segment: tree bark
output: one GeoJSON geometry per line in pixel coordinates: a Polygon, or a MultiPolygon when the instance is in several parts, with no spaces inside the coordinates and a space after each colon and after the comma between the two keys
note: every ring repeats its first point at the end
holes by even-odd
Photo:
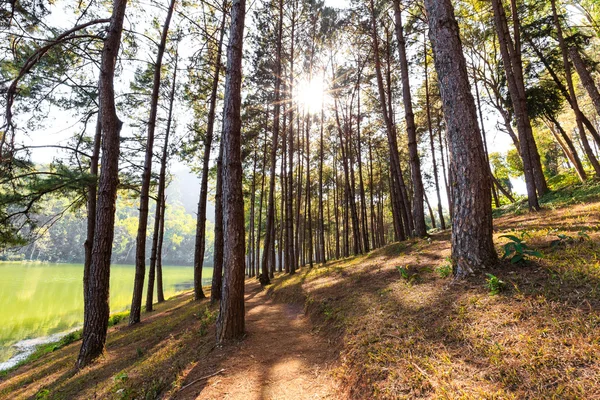
{"type": "Polygon", "coordinates": [[[216,54],[214,61],[214,73],[211,90],[206,134],[205,138],[200,191],[198,206],[195,241],[194,260],[194,297],[196,301],[206,297],[202,288],[202,274],[206,243],[206,214],[208,187],[209,164],[213,138],[216,105],[218,97],[218,89],[221,66],[222,44],[224,36],[226,19],[227,13],[225,9],[227,2],[223,2],[223,13],[220,25],[219,41],[217,45],[216,54]]]}
{"type": "Polygon", "coordinates": [[[271,250],[274,245],[273,227],[275,220],[275,201],[274,197],[275,187],[275,178],[276,161],[280,121],[280,98],[281,76],[282,68],[281,63],[283,24],[283,0],[279,0],[279,14],[278,31],[275,67],[275,88],[274,111],[273,138],[271,151],[270,178],[265,240],[264,245],[260,281],[262,286],[270,284],[269,271],[269,262],[271,250]]]}
{"type": "Polygon", "coordinates": [[[492,236],[491,188],[489,175],[487,171],[483,145],[478,126],[476,110],[470,86],[458,28],[451,0],[424,0],[429,19],[430,36],[439,83],[450,148],[450,166],[453,188],[452,252],[455,277],[462,278],[474,272],[493,264],[497,258],[492,236]]]}
{"type": "Polygon", "coordinates": [[[100,173],[94,241],[92,248],[92,257],[89,272],[89,281],[87,301],[84,305],[84,317],[83,338],[76,366],[81,368],[89,364],[103,353],[107,333],[109,313],[109,290],[110,272],[117,189],[119,180],[118,167],[120,145],[119,136],[122,124],[116,113],[114,89],[114,73],[119,50],[127,0],[114,0],[110,24],[105,39],[101,57],[99,86],[100,118],[102,129],[102,168],[100,173]]]}
{"type": "Polygon", "coordinates": [[[213,275],[211,285],[211,304],[221,300],[222,296],[223,268],[224,258],[223,205],[223,154],[224,138],[222,134],[219,148],[219,152],[217,160],[217,166],[215,198],[215,222],[214,239],[213,262],[213,275]]]}
{"type": "Polygon", "coordinates": [[[434,138],[432,127],[431,114],[428,71],[427,48],[427,42],[425,37],[424,39],[424,59],[425,81],[425,97],[427,121],[430,143],[433,171],[434,179],[436,190],[438,204],[437,207],[440,224],[440,229],[445,230],[446,228],[446,224],[444,219],[442,206],[438,172],[437,164],[435,155],[434,138]]]}
{"type": "MultiPolygon", "coordinates": [[[[84,294],[84,304],[87,304],[87,299],[89,287],[89,273],[92,256],[92,249],[95,232],[95,223],[97,204],[98,170],[102,131],[101,122],[101,113],[99,109],[93,145],[93,151],[90,160],[90,175],[94,178],[94,182],[88,186],[87,199],[87,233],[86,240],[84,244],[85,255],[84,264],[83,288],[84,294]]],[[[30,255],[33,256],[33,249],[30,255]]],[[[34,251],[35,249],[35,241],[34,244],[34,251]]]]}
{"type": "Polygon", "coordinates": [[[517,123],[517,127],[519,135],[520,152],[523,162],[528,198],[529,210],[540,210],[537,194],[542,194],[546,191],[544,187],[538,187],[538,180],[536,180],[534,173],[534,156],[530,142],[534,140],[533,139],[527,108],[523,78],[521,61],[519,57],[520,51],[520,38],[516,36],[514,45],[508,30],[508,25],[502,0],[492,0],[496,28],[509,89],[510,97],[512,101],[517,123]]]}
{"type": "Polygon", "coordinates": [[[132,325],[140,322],[141,314],[141,308],[145,273],[146,245],[148,218],[148,209],[150,185],[152,169],[152,161],[154,149],[154,139],[159,98],[161,81],[161,77],[162,61],[165,49],[170,23],[176,0],[171,0],[163,27],[154,67],[153,86],[150,101],[150,110],[144,166],[140,196],[139,220],[136,241],[136,264],[133,293],[128,324],[132,325]]]}
{"type": "Polygon", "coordinates": [[[563,64],[571,106],[575,115],[577,125],[582,141],[586,153],[590,162],[594,168],[597,177],[600,177],[600,163],[598,163],[589,143],[587,139],[583,125],[583,115],[579,107],[572,78],[571,67],[569,61],[568,50],[564,40],[562,29],[557,11],[555,0],[551,0],[551,6],[553,15],[553,19],[562,56],[563,64]]]}
{"type": "Polygon", "coordinates": [[[570,46],[568,50],[571,59],[580,78],[582,84],[588,93],[597,112],[600,117],[600,93],[593,79],[576,47],[570,46]]]}
{"type": "MultiPolygon", "coordinates": [[[[161,218],[164,206],[163,203],[165,199],[166,174],[166,170],[168,155],[168,144],[171,127],[173,108],[175,96],[177,74],[178,58],[178,53],[176,53],[175,58],[174,70],[172,79],[167,124],[161,159],[161,166],[159,176],[159,182],[156,205],[150,264],[146,301],[145,308],[147,312],[153,311],[153,300],[156,266],[158,251],[158,247],[161,225],[161,218]]],[[[161,287],[162,285],[162,272],[161,274],[161,287]]]]}
{"type": "Polygon", "coordinates": [[[406,240],[405,227],[408,224],[403,224],[402,218],[399,214],[403,195],[400,182],[400,179],[402,179],[396,134],[391,118],[387,110],[387,102],[381,69],[381,63],[379,53],[379,49],[377,29],[377,24],[375,14],[374,1],[370,0],[371,14],[371,33],[374,52],[375,66],[379,95],[380,105],[385,123],[390,155],[390,168],[392,176],[391,182],[390,193],[392,199],[392,203],[398,211],[394,215],[394,222],[398,237],[400,241],[406,240]]]}
{"type": "Polygon", "coordinates": [[[413,187],[413,215],[415,234],[418,237],[423,237],[427,235],[427,230],[425,222],[424,203],[424,189],[422,181],[420,162],[418,153],[416,131],[410,88],[409,74],[405,40],[402,23],[400,5],[400,0],[393,0],[394,11],[395,15],[395,27],[399,51],[402,88],[405,117],[408,140],[408,146],[411,170],[411,175],[413,187]]]}
{"type": "Polygon", "coordinates": [[[245,237],[244,230],[244,205],[242,187],[241,141],[241,95],[244,21],[245,17],[245,0],[233,0],[231,11],[231,24],[228,51],[224,102],[223,121],[223,200],[224,278],[219,315],[216,322],[217,344],[242,337],[245,329],[244,290],[245,237]]]}

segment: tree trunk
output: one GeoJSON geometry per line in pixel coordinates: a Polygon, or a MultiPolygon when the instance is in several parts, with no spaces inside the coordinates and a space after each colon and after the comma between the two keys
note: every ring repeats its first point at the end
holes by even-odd
{"type": "Polygon", "coordinates": [[[161,203],[160,224],[159,235],[157,249],[156,279],[157,287],[157,301],[160,303],[165,301],[162,270],[162,253],[164,237],[165,223],[166,197],[163,196],[161,203]]]}
{"type": "MultiPolygon", "coordinates": [[[[402,202],[403,194],[401,187],[400,179],[402,179],[396,134],[391,118],[387,110],[387,102],[381,69],[381,63],[379,53],[379,49],[377,29],[377,24],[375,14],[374,2],[371,0],[370,4],[371,8],[371,33],[374,52],[375,66],[379,95],[380,105],[385,123],[390,155],[390,168],[392,176],[392,184],[390,188],[390,193],[392,200],[392,204],[398,204],[396,207],[400,213],[400,202],[402,202]]],[[[398,240],[402,241],[406,239],[405,228],[408,224],[403,224],[401,216],[396,211],[394,220],[395,226],[398,236],[398,240]]]]}
{"type": "Polygon", "coordinates": [[[215,114],[217,99],[221,65],[222,45],[224,36],[226,19],[227,13],[225,9],[227,2],[223,2],[223,13],[220,26],[220,34],[214,61],[214,73],[211,90],[206,134],[205,138],[200,191],[198,206],[195,241],[194,260],[194,297],[196,301],[206,297],[202,289],[202,274],[206,243],[206,215],[208,184],[209,164],[213,138],[215,114]]]}
{"type": "Polygon", "coordinates": [[[556,31],[560,49],[562,54],[563,63],[569,96],[571,100],[570,103],[572,109],[575,115],[577,125],[581,135],[582,143],[590,161],[593,166],[596,173],[596,177],[600,177],[600,165],[597,161],[590,147],[584,130],[583,123],[582,113],[579,107],[572,78],[571,69],[568,56],[568,51],[564,39],[563,34],[558,15],[555,0],[551,0],[551,4],[553,15],[553,19],[556,31]]]}
{"type": "Polygon", "coordinates": [[[156,124],[161,78],[162,61],[166,45],[170,22],[175,4],[175,0],[171,0],[162,32],[160,42],[158,46],[157,57],[154,67],[153,86],[150,101],[150,113],[148,123],[148,129],[145,158],[140,195],[139,221],[136,242],[136,264],[133,293],[128,324],[132,325],[140,322],[141,314],[141,307],[145,274],[146,243],[148,219],[148,211],[149,195],[152,167],[152,162],[154,147],[154,136],[156,124]]]}
{"type": "Polygon", "coordinates": [[[502,58],[505,66],[505,72],[507,79],[510,95],[515,113],[519,138],[520,152],[523,162],[528,198],[529,210],[539,210],[539,206],[537,194],[543,194],[545,191],[544,187],[538,187],[538,180],[536,180],[534,171],[535,165],[531,142],[534,140],[531,132],[531,125],[528,114],[524,86],[521,61],[519,57],[520,53],[520,38],[516,36],[514,45],[508,30],[508,25],[502,0],[492,0],[495,20],[495,25],[500,45],[502,58]]]}
{"type": "Polygon", "coordinates": [[[493,242],[492,234],[491,191],[489,175],[487,171],[483,145],[478,126],[475,104],[471,92],[458,28],[451,0],[424,0],[429,19],[430,36],[439,83],[450,148],[451,161],[450,168],[453,179],[453,190],[452,253],[455,277],[462,278],[495,262],[497,257],[493,242]]]}
{"type": "Polygon", "coordinates": [[[436,190],[438,204],[437,206],[440,223],[440,228],[444,231],[446,228],[446,224],[444,219],[442,206],[438,172],[436,159],[435,155],[434,138],[432,127],[430,103],[428,70],[427,49],[427,42],[425,37],[424,39],[424,58],[425,80],[425,89],[426,111],[431,153],[433,170],[434,179],[436,190]]]}
{"type": "MultiPolygon", "coordinates": [[[[87,233],[86,240],[84,244],[85,255],[84,266],[83,286],[84,296],[84,304],[87,304],[87,299],[89,287],[89,273],[92,256],[92,249],[95,232],[95,222],[97,206],[98,165],[100,151],[102,130],[101,123],[101,113],[99,109],[98,114],[93,145],[93,151],[90,160],[90,175],[94,178],[94,182],[88,186],[87,201],[87,233]]],[[[35,249],[35,242],[33,242],[34,247],[31,253],[30,261],[35,249]]]]}
{"type": "Polygon", "coordinates": [[[321,106],[320,129],[319,162],[319,223],[320,245],[320,262],[325,264],[327,260],[325,249],[325,228],[324,219],[323,196],[323,174],[324,152],[324,123],[325,125],[324,116],[324,94],[323,92],[321,106]]]}
{"type": "Polygon", "coordinates": [[[424,189],[422,181],[421,170],[417,144],[416,129],[412,104],[406,47],[401,17],[400,0],[393,0],[394,11],[395,15],[395,27],[399,51],[401,76],[404,108],[411,170],[411,175],[413,187],[413,215],[415,235],[419,237],[423,237],[427,235],[427,230],[425,222],[424,205],[423,201],[424,193],[424,189]]]}
{"type": "Polygon", "coordinates": [[[223,209],[223,167],[224,139],[223,135],[221,137],[217,162],[215,198],[215,221],[214,238],[213,261],[213,275],[211,285],[211,304],[221,300],[222,296],[222,289],[224,254],[224,230],[223,226],[224,222],[223,209]]]}
{"type": "Polygon", "coordinates": [[[76,366],[81,368],[89,364],[103,353],[107,333],[109,314],[109,292],[110,268],[114,230],[115,211],[117,190],[119,180],[118,167],[120,145],[119,136],[122,124],[116,114],[114,88],[114,73],[119,50],[127,0],[114,0],[110,24],[104,42],[100,65],[99,93],[100,111],[99,116],[102,128],[102,167],[99,179],[97,209],[95,224],[96,229],[92,249],[92,257],[89,272],[89,282],[87,300],[84,306],[84,322],[82,343],[76,366]]]}
{"type": "Polygon", "coordinates": [[[592,101],[599,116],[600,116],[600,93],[594,81],[583,60],[576,47],[572,46],[568,48],[571,59],[580,78],[582,84],[586,90],[592,101]]]}
{"type": "Polygon", "coordinates": [[[242,187],[241,141],[241,97],[244,19],[245,19],[245,0],[233,0],[231,11],[231,26],[228,46],[223,118],[223,200],[224,278],[219,315],[216,323],[217,343],[223,343],[230,340],[241,338],[244,334],[245,313],[244,306],[244,266],[245,258],[244,205],[242,187]]]}
{"type": "MultiPolygon", "coordinates": [[[[593,152],[589,142],[582,124],[588,129],[597,143],[600,143],[600,138],[594,126],[582,112],[579,112],[577,121],[578,130],[582,146],[587,157],[595,171],[596,177],[600,172],[600,164],[593,152]]],[[[555,83],[573,110],[575,110],[575,105],[568,90],[564,85],[548,61],[534,43],[530,40],[531,47],[542,62],[555,83]]]]}
{"type": "MultiPolygon", "coordinates": [[[[170,133],[176,86],[178,59],[178,53],[176,53],[169,103],[169,110],[161,160],[161,165],[159,177],[159,182],[156,205],[150,264],[145,310],[149,312],[153,310],[153,298],[157,256],[158,256],[158,244],[161,226],[161,217],[162,213],[166,180],[166,170],[168,154],[168,142],[170,133]]],[[[161,275],[161,285],[162,283],[162,273],[161,275]]]]}
{"type": "Polygon", "coordinates": [[[270,176],[266,231],[260,279],[261,285],[266,285],[270,283],[269,272],[269,259],[271,251],[274,245],[273,227],[275,220],[275,201],[274,197],[275,185],[275,176],[276,160],[280,122],[280,98],[281,76],[282,68],[281,63],[283,24],[283,0],[279,0],[279,15],[277,45],[275,65],[275,89],[274,112],[273,137],[271,152],[270,176]]]}
{"type": "Polygon", "coordinates": [[[572,162],[578,176],[581,182],[584,182],[587,178],[587,176],[583,166],[576,149],[571,139],[568,135],[564,130],[556,118],[552,115],[548,115],[548,119],[550,120],[551,124],[544,121],[549,129],[553,134],[563,149],[568,158],[572,162]],[[552,126],[552,124],[555,126],[559,133],[558,134],[552,126]]]}

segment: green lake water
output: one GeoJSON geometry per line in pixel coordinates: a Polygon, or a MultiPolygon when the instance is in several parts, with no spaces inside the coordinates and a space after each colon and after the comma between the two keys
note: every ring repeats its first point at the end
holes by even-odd
{"type": "MultiPolygon", "coordinates": [[[[83,323],[83,297],[82,288],[83,266],[79,264],[0,262],[0,328],[0,363],[4,363],[19,352],[19,348],[26,347],[27,340],[43,338],[40,342],[48,341],[50,337],[81,327],[83,323]]],[[[111,269],[110,290],[110,304],[111,314],[129,309],[132,295],[135,267],[131,265],[112,265],[111,269]]],[[[193,267],[167,266],[163,268],[164,293],[167,298],[193,287],[193,267]]],[[[203,268],[203,285],[211,284],[212,268],[203,268]]]]}

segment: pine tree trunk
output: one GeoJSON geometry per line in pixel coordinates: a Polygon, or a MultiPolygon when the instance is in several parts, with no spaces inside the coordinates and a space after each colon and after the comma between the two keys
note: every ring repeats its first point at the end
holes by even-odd
{"type": "Polygon", "coordinates": [[[395,15],[395,26],[399,52],[403,99],[404,108],[411,170],[411,175],[413,187],[413,215],[415,235],[419,237],[423,237],[427,235],[427,230],[425,222],[424,205],[423,206],[424,190],[422,180],[420,162],[418,154],[416,131],[410,88],[409,74],[405,40],[403,30],[400,6],[400,0],[393,0],[394,11],[395,15]]]}
{"type": "MultiPolygon", "coordinates": [[[[558,76],[556,72],[543,54],[531,40],[529,40],[531,48],[543,64],[564,97],[573,109],[572,100],[568,90],[558,76]]],[[[583,130],[578,127],[578,132],[587,156],[590,158],[590,162],[597,173],[598,170],[597,166],[600,166],[596,157],[592,151],[585,133],[583,130]]],[[[600,146],[600,135],[595,127],[585,115],[581,112],[579,116],[583,124],[591,134],[596,144],[600,146]]]]}
{"type": "Polygon", "coordinates": [[[564,130],[556,118],[552,115],[548,115],[548,118],[552,124],[546,124],[564,150],[566,155],[570,159],[573,164],[577,174],[581,182],[583,182],[587,179],[587,175],[585,171],[576,149],[570,137],[564,130]],[[553,128],[552,125],[553,124],[559,132],[558,134],[553,128]]]}
{"type": "MultiPolygon", "coordinates": [[[[153,300],[156,265],[158,253],[158,244],[161,226],[161,216],[163,208],[163,202],[165,197],[166,175],[166,170],[168,154],[168,144],[171,126],[173,108],[175,96],[177,74],[178,58],[177,52],[175,58],[174,70],[172,79],[167,124],[161,159],[161,166],[160,170],[156,205],[154,225],[150,263],[146,302],[145,308],[147,312],[153,311],[153,300]]],[[[161,286],[162,284],[162,273],[161,275],[161,286]]]]}
{"type": "Polygon", "coordinates": [[[434,138],[432,127],[431,114],[428,71],[427,48],[427,43],[424,32],[424,58],[425,80],[425,97],[427,121],[430,143],[433,171],[435,185],[438,203],[437,207],[440,224],[440,228],[445,231],[446,225],[443,213],[439,181],[437,164],[435,155],[434,138]]]}
{"type": "Polygon", "coordinates": [[[571,69],[568,56],[568,51],[564,39],[562,29],[557,12],[555,0],[551,0],[551,5],[553,14],[553,18],[560,50],[561,50],[566,82],[570,99],[570,105],[573,110],[578,128],[584,148],[590,162],[594,168],[596,173],[596,177],[600,177],[600,166],[590,146],[585,133],[583,125],[583,115],[579,107],[572,78],[571,69]]]}
{"type": "Polygon", "coordinates": [[[568,49],[571,59],[580,78],[582,84],[586,90],[593,103],[598,114],[600,117],[600,93],[594,81],[583,60],[576,47],[572,46],[568,49]]]}
{"type": "Polygon", "coordinates": [[[223,215],[223,167],[224,137],[222,136],[220,141],[219,150],[216,167],[217,167],[216,175],[215,204],[215,219],[214,238],[213,261],[213,274],[211,284],[211,303],[214,303],[222,299],[222,292],[224,253],[224,230],[223,226],[224,222],[223,215]]]}
{"type": "Polygon", "coordinates": [[[217,45],[216,54],[214,61],[214,73],[211,90],[208,116],[207,117],[207,126],[204,147],[200,192],[198,206],[195,241],[194,260],[194,297],[196,301],[206,297],[202,288],[202,274],[206,243],[206,214],[208,187],[208,180],[210,156],[212,146],[214,131],[215,111],[218,98],[218,89],[221,65],[222,45],[225,29],[226,18],[227,14],[225,11],[226,1],[223,5],[223,13],[220,26],[219,41],[217,45]]]}
{"type": "Polygon", "coordinates": [[[157,249],[156,279],[157,287],[157,301],[160,303],[165,301],[162,270],[162,253],[164,237],[165,223],[166,197],[163,196],[161,203],[160,224],[159,235],[157,249]]]}
{"type": "Polygon", "coordinates": [[[241,97],[243,46],[245,10],[245,0],[233,0],[231,8],[231,26],[228,46],[223,118],[223,221],[224,256],[223,260],[224,274],[220,309],[216,324],[217,344],[243,337],[245,328],[244,291],[245,236],[244,231],[244,203],[242,187],[241,138],[241,97]]]}
{"type": "Polygon", "coordinates": [[[504,63],[511,101],[512,101],[516,119],[519,136],[520,153],[523,161],[528,198],[529,210],[539,210],[539,206],[537,194],[544,192],[544,187],[538,187],[538,181],[535,176],[535,165],[534,156],[530,142],[534,140],[531,131],[531,125],[528,114],[525,93],[523,78],[521,61],[519,57],[520,51],[520,38],[516,35],[514,45],[508,30],[508,25],[502,0],[492,0],[495,20],[495,25],[499,40],[502,58],[504,63]]]}
{"type": "Polygon", "coordinates": [[[96,220],[91,262],[89,272],[89,283],[87,299],[84,305],[84,323],[81,347],[76,366],[81,368],[89,364],[103,353],[106,339],[109,315],[109,290],[110,268],[114,230],[115,211],[118,180],[118,166],[120,145],[119,136],[122,124],[116,114],[114,88],[115,65],[118,56],[127,0],[114,0],[110,24],[104,42],[100,64],[99,95],[100,111],[99,116],[102,128],[102,167],[99,178],[96,220]]]}
{"type": "Polygon", "coordinates": [[[371,13],[371,34],[374,51],[375,66],[379,95],[380,104],[385,124],[390,154],[390,172],[392,175],[390,191],[394,213],[394,222],[398,237],[398,240],[402,241],[406,239],[405,228],[407,225],[408,220],[406,213],[402,213],[399,208],[403,197],[400,180],[402,176],[395,129],[391,120],[391,116],[388,112],[386,94],[383,82],[383,78],[381,70],[381,63],[379,53],[379,43],[377,31],[377,25],[373,0],[370,1],[371,13]],[[402,219],[406,222],[403,224],[402,219]],[[403,214],[404,218],[399,214],[403,214]]]}
{"type": "Polygon", "coordinates": [[[279,14],[278,31],[275,67],[275,89],[274,112],[273,137],[270,161],[270,172],[269,193],[267,211],[266,232],[264,245],[260,279],[261,285],[267,285],[270,283],[269,272],[269,262],[271,255],[271,251],[274,247],[273,227],[275,222],[275,200],[274,196],[275,186],[275,176],[276,160],[280,122],[280,97],[281,77],[282,67],[281,63],[283,26],[283,1],[279,0],[279,14]]]}
{"type": "MultiPolygon", "coordinates": [[[[97,202],[98,170],[102,131],[101,122],[101,113],[99,109],[95,132],[92,155],[90,159],[90,175],[95,178],[93,183],[88,186],[87,199],[87,233],[86,240],[84,244],[85,255],[84,264],[83,288],[84,296],[84,304],[87,304],[88,293],[89,289],[89,274],[92,256],[92,249],[95,232],[95,222],[97,207],[97,202]]],[[[35,249],[35,242],[33,242],[33,248],[30,255],[30,261],[35,249]]]]}
{"type": "Polygon", "coordinates": [[[136,264],[133,294],[129,318],[129,324],[132,325],[140,322],[141,315],[141,307],[145,274],[146,243],[148,219],[148,208],[153,154],[154,148],[154,136],[156,124],[161,78],[162,61],[165,49],[169,28],[171,18],[176,0],[171,0],[166,19],[164,24],[158,49],[156,61],[154,67],[153,86],[150,101],[150,114],[148,122],[148,128],[144,168],[142,176],[142,184],[140,194],[140,203],[138,228],[136,240],[136,264]]]}
{"type": "Polygon", "coordinates": [[[450,168],[454,187],[452,233],[452,254],[455,277],[461,278],[493,264],[497,258],[492,236],[491,190],[482,141],[478,126],[476,110],[470,87],[457,24],[451,0],[425,0],[425,7],[428,13],[430,34],[436,69],[437,70],[451,156],[450,168]]]}

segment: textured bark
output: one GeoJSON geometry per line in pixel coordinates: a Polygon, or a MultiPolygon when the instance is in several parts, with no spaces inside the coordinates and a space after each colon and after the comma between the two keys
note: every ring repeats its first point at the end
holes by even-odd
{"type": "Polygon", "coordinates": [[[222,294],[223,267],[224,257],[223,216],[223,153],[224,139],[222,135],[220,143],[217,161],[217,171],[215,197],[215,218],[213,264],[213,275],[211,285],[211,303],[221,300],[222,294]]]}
{"type": "MultiPolygon", "coordinates": [[[[84,244],[85,255],[84,266],[83,284],[84,298],[84,304],[87,303],[87,299],[89,287],[89,273],[92,256],[92,249],[95,232],[95,223],[97,204],[98,166],[100,151],[102,130],[101,123],[101,114],[99,110],[94,139],[92,155],[90,159],[90,175],[95,178],[94,182],[88,186],[87,199],[87,231],[86,240],[84,244]]],[[[31,254],[33,256],[33,249],[31,254]]],[[[34,248],[35,250],[35,241],[34,248]]]]}
{"type": "Polygon", "coordinates": [[[260,277],[261,285],[266,285],[270,283],[269,272],[269,261],[274,244],[273,228],[275,221],[275,200],[274,196],[275,188],[275,178],[276,161],[278,142],[280,123],[280,92],[282,67],[281,63],[283,24],[283,1],[279,0],[279,14],[278,31],[275,67],[275,88],[274,111],[273,136],[271,147],[269,193],[267,210],[266,231],[260,277]]]}
{"type": "Polygon", "coordinates": [[[84,305],[84,317],[83,338],[76,366],[81,368],[89,364],[103,353],[107,333],[109,313],[109,294],[110,266],[114,233],[114,224],[117,188],[119,180],[118,173],[118,166],[120,145],[119,136],[122,124],[116,113],[114,89],[114,80],[115,66],[119,50],[127,0],[114,0],[111,19],[104,42],[100,65],[99,93],[100,111],[99,116],[102,128],[102,167],[99,179],[97,209],[95,223],[96,227],[92,249],[92,257],[89,272],[89,282],[87,299],[84,305]]]}
{"type": "Polygon", "coordinates": [[[224,277],[220,309],[216,324],[217,344],[242,337],[245,329],[244,290],[245,235],[244,230],[244,204],[242,188],[241,133],[241,95],[244,21],[245,17],[245,0],[233,0],[231,11],[231,25],[227,55],[227,62],[223,117],[223,199],[224,277]]]}
{"type": "Polygon", "coordinates": [[[521,61],[519,57],[520,53],[520,37],[516,35],[514,45],[509,33],[505,10],[501,0],[492,0],[492,4],[495,18],[495,25],[499,40],[502,58],[505,66],[505,72],[507,79],[510,96],[514,109],[519,136],[520,154],[523,161],[528,198],[528,203],[530,210],[540,210],[537,194],[543,194],[545,191],[543,187],[538,187],[538,182],[535,177],[534,172],[534,155],[532,151],[532,146],[530,143],[533,139],[530,120],[528,115],[527,108],[521,61]]]}
{"type": "Polygon", "coordinates": [[[491,188],[481,136],[479,130],[475,105],[470,86],[458,28],[451,0],[424,0],[429,19],[430,36],[439,83],[450,148],[450,167],[453,185],[453,189],[452,254],[455,277],[461,278],[494,263],[497,257],[492,237],[491,188]]]}
{"type": "Polygon", "coordinates": [[[163,197],[161,203],[160,224],[157,255],[156,273],[157,295],[157,301],[160,303],[165,301],[162,271],[162,253],[164,237],[164,227],[166,204],[166,197],[163,197]]]}
{"type": "Polygon", "coordinates": [[[322,102],[320,122],[320,133],[319,156],[319,223],[320,245],[320,262],[325,264],[327,260],[327,256],[325,250],[325,231],[324,216],[323,193],[323,175],[324,153],[324,105],[323,107],[324,102],[322,97],[322,102]]]}
{"type": "Polygon", "coordinates": [[[148,127],[145,158],[140,195],[140,202],[138,228],[136,240],[136,263],[133,294],[129,318],[129,325],[140,323],[141,313],[141,308],[145,275],[146,243],[148,219],[148,209],[150,185],[152,169],[152,161],[154,150],[154,140],[159,96],[161,80],[162,61],[165,49],[170,23],[176,0],[171,0],[163,27],[160,41],[158,47],[156,61],[154,65],[153,83],[152,92],[150,100],[150,113],[148,123],[148,127]]]}
{"type": "Polygon", "coordinates": [[[434,138],[432,127],[431,114],[428,71],[427,48],[427,42],[425,37],[424,40],[424,59],[425,81],[425,91],[426,109],[427,121],[430,143],[433,171],[435,185],[438,204],[437,207],[440,224],[440,228],[445,231],[446,225],[443,213],[442,205],[437,164],[435,155],[434,138]]]}
{"type": "Polygon", "coordinates": [[[194,297],[196,301],[206,297],[202,288],[202,274],[206,243],[206,214],[208,187],[209,164],[214,132],[215,112],[218,96],[218,87],[220,76],[221,65],[222,45],[225,29],[226,18],[227,14],[225,10],[226,2],[223,5],[223,13],[220,26],[220,35],[214,62],[214,76],[213,76],[207,120],[207,127],[204,145],[204,149],[201,180],[201,185],[199,197],[196,228],[194,258],[194,297]]]}
{"type": "MultiPolygon", "coordinates": [[[[385,124],[390,156],[390,166],[392,177],[392,184],[390,187],[390,192],[394,213],[394,222],[398,240],[402,241],[406,239],[405,228],[408,224],[403,224],[402,218],[399,214],[401,206],[400,203],[403,196],[400,180],[402,177],[395,129],[391,120],[391,116],[388,112],[387,106],[387,102],[381,69],[381,64],[377,30],[377,25],[373,0],[370,3],[371,11],[371,34],[374,52],[375,66],[378,88],[380,104],[385,124]]],[[[405,220],[409,218],[404,216],[405,220]]]]}
{"type": "Polygon", "coordinates": [[[368,225],[367,210],[364,181],[363,177],[362,156],[361,124],[362,115],[361,114],[360,85],[361,75],[362,71],[359,71],[359,75],[357,85],[357,139],[358,163],[359,187],[361,218],[361,226],[363,241],[363,248],[365,252],[369,252],[370,248],[369,237],[369,230],[368,225]]]}
{"type": "MultiPolygon", "coordinates": [[[[153,300],[156,266],[158,254],[158,247],[159,237],[161,233],[161,217],[163,214],[165,196],[166,176],[166,170],[168,155],[168,146],[172,120],[173,107],[174,103],[176,86],[178,59],[178,55],[176,52],[175,59],[174,70],[172,79],[167,124],[161,159],[161,166],[160,170],[155,215],[151,254],[148,281],[147,293],[145,309],[149,312],[153,310],[153,300]]],[[[162,285],[162,272],[161,274],[161,287],[162,285]]]]}
{"type": "Polygon", "coordinates": [[[568,50],[571,59],[580,78],[582,84],[586,90],[592,101],[599,116],[600,116],[600,93],[593,79],[591,74],[588,70],[579,52],[575,47],[571,46],[568,50]]]}
{"type": "Polygon", "coordinates": [[[400,0],[393,0],[395,19],[395,28],[399,51],[402,88],[405,117],[408,140],[408,146],[411,170],[411,175],[413,187],[413,199],[412,206],[414,226],[414,234],[419,237],[427,236],[423,201],[424,197],[424,189],[422,181],[420,162],[418,154],[416,131],[410,88],[409,74],[405,40],[403,30],[400,6],[400,0]]]}

